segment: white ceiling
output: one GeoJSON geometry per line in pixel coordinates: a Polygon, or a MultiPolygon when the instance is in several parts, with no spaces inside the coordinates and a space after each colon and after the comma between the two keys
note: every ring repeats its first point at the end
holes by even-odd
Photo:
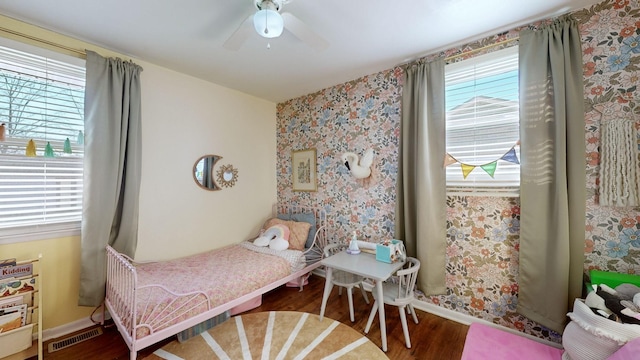
{"type": "Polygon", "coordinates": [[[326,49],[317,52],[285,30],[281,37],[268,41],[253,31],[238,51],[226,50],[222,45],[243,21],[255,11],[254,0],[6,0],[0,2],[1,14],[92,43],[105,48],[275,102],[280,102],[387,69],[409,60],[521,25],[592,5],[600,0],[299,0],[287,0],[280,11],[293,14],[330,43],[326,49]]]}

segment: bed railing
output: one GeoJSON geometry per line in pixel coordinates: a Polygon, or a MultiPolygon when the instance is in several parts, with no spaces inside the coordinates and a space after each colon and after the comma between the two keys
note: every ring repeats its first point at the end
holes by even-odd
{"type": "Polygon", "coordinates": [[[112,247],[107,247],[107,270],[110,274],[107,284],[107,295],[105,301],[109,303],[109,308],[116,313],[111,315],[113,319],[123,325],[132,342],[138,338],[138,330],[142,329],[145,335],[152,334],[164,328],[176,319],[196,310],[200,312],[211,310],[211,301],[208,295],[202,291],[196,291],[188,293],[177,293],[161,285],[152,285],[138,286],[137,281],[137,274],[131,260],[124,255],[117,252],[112,247]],[[158,298],[166,299],[161,304],[152,300],[158,298]],[[141,313],[136,313],[139,308],[141,313]]]}
{"type": "Polygon", "coordinates": [[[137,277],[135,269],[128,259],[111,247],[107,245],[107,278],[111,281],[107,281],[105,303],[107,303],[110,310],[110,314],[114,322],[120,323],[126,330],[128,338],[124,340],[131,344],[135,339],[135,334],[134,327],[136,315],[136,301],[137,277]]]}

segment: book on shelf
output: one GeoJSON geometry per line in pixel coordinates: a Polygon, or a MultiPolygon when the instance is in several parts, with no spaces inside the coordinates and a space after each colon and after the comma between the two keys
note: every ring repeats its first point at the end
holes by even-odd
{"type": "Polygon", "coordinates": [[[16,266],[17,262],[16,263],[16,258],[11,258],[7,259],[4,259],[0,260],[0,269],[1,267],[10,266],[16,266]]]}
{"type": "Polygon", "coordinates": [[[4,297],[0,298],[0,309],[2,309],[14,306],[25,304],[25,300],[23,295],[18,294],[18,295],[4,297]]]}
{"type": "Polygon", "coordinates": [[[26,264],[13,265],[1,266],[0,269],[0,280],[11,278],[16,278],[28,276],[32,275],[33,271],[33,263],[28,263],[26,264]]]}
{"type": "Polygon", "coordinates": [[[35,290],[36,279],[34,276],[33,278],[21,279],[9,279],[9,281],[4,282],[0,282],[0,298],[1,298],[35,290]]]}
{"type": "Polygon", "coordinates": [[[27,317],[27,306],[28,305],[24,304],[14,306],[5,308],[0,310],[0,333],[9,331],[20,327],[26,325],[27,317]]]}

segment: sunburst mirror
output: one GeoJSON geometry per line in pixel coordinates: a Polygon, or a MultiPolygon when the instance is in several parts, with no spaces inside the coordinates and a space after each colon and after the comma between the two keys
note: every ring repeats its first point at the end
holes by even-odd
{"type": "Polygon", "coordinates": [[[224,187],[230,187],[234,186],[238,178],[238,170],[230,164],[226,165],[223,165],[219,167],[216,173],[217,175],[216,181],[219,186],[224,187]]]}

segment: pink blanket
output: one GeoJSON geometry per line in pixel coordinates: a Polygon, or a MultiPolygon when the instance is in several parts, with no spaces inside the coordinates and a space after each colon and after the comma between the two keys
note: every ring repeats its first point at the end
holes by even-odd
{"type": "Polygon", "coordinates": [[[136,268],[139,287],[137,299],[138,324],[149,324],[137,329],[137,339],[146,336],[152,329],[159,330],[249,293],[291,274],[291,265],[284,259],[277,256],[258,253],[241,246],[231,246],[175,260],[140,264],[136,268]],[[193,296],[177,296],[165,291],[169,290],[175,294],[195,293],[193,296]]]}

